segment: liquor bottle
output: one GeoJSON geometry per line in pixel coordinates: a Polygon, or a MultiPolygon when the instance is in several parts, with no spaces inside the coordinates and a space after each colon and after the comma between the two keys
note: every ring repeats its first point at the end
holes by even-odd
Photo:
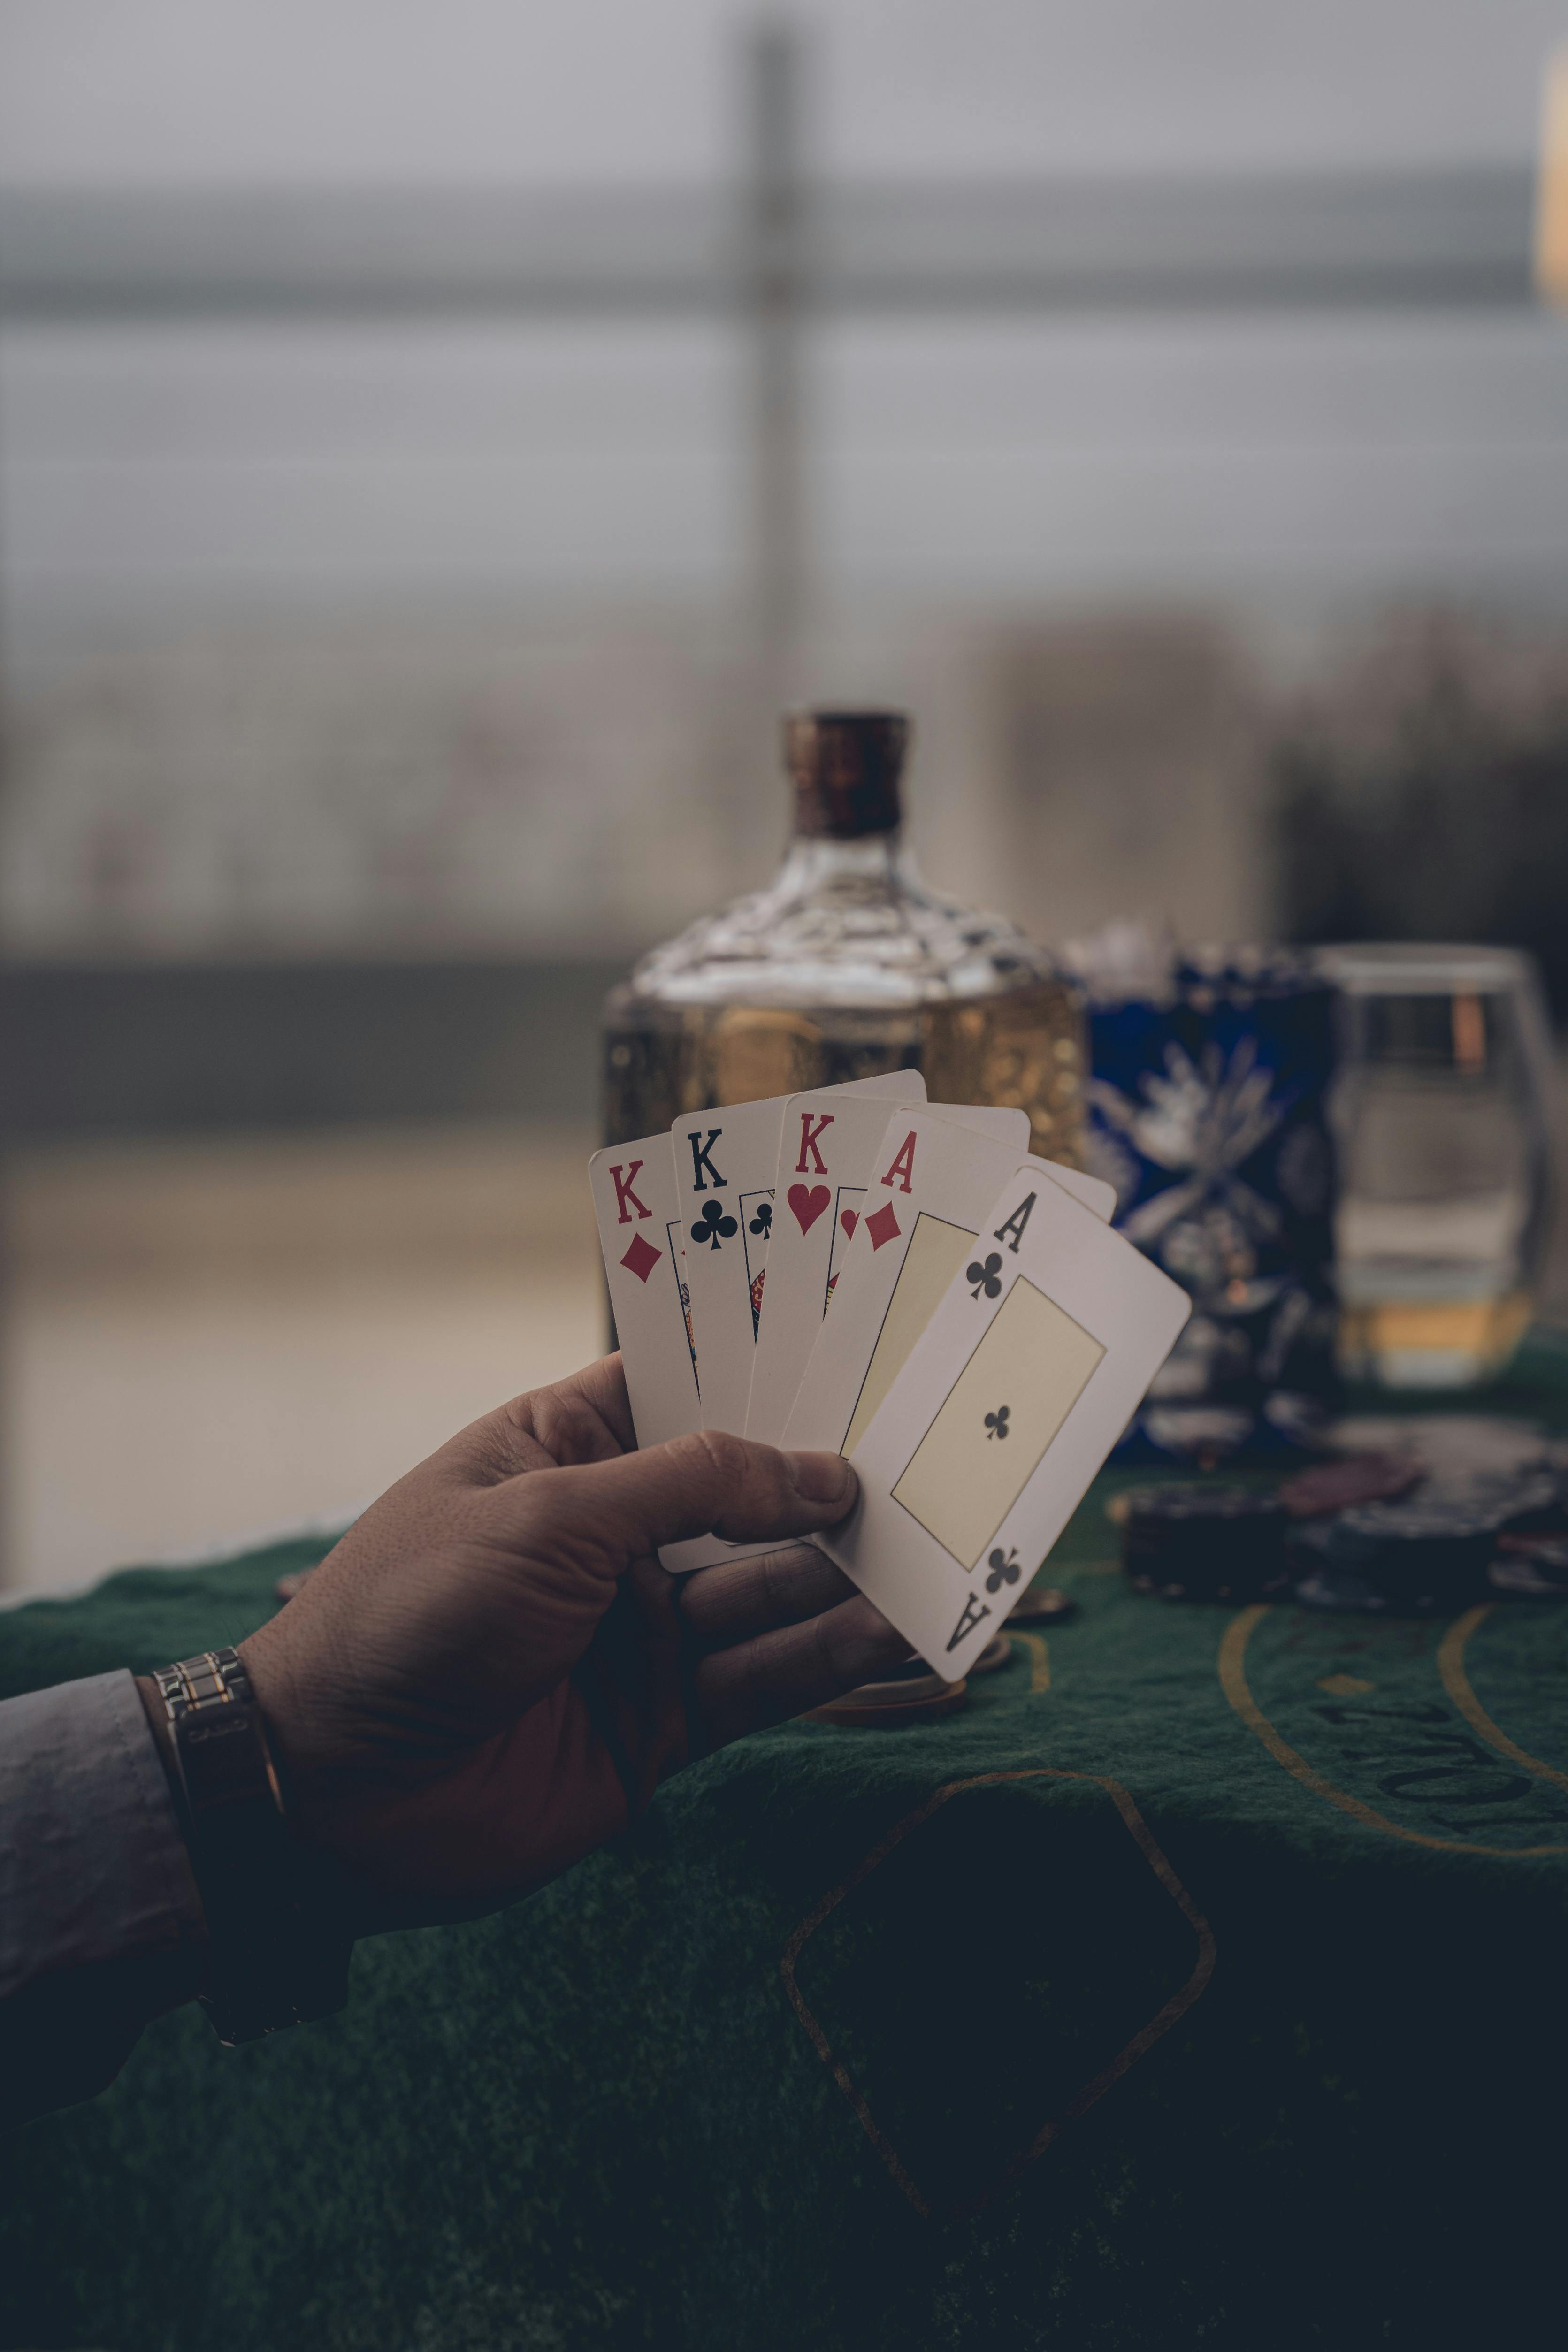
{"type": "Polygon", "coordinates": [[[804,1090],[907,1066],[921,1070],[932,1100],[1023,1107],[1030,1116],[1032,1150],[1075,1167],[1082,1164],[1084,1030],[1079,992],[1046,953],[999,917],[973,913],[925,887],[901,834],[900,785],[910,727],[901,713],[813,709],[785,716],[783,750],[795,791],[794,840],[774,881],[654,950],[607,999],[605,1016],[605,1139],[614,1143],[661,1129],[683,1112],[804,1090]]]}

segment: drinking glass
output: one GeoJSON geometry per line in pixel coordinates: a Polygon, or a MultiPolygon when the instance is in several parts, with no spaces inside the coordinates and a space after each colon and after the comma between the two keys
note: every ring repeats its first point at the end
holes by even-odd
{"type": "Polygon", "coordinates": [[[1551,1045],[1533,961],[1522,952],[1476,946],[1373,943],[1324,949],[1321,960],[1340,991],[1341,1060],[1330,1106],[1338,1146],[1340,1183],[1335,1235],[1340,1365],[1348,1377],[1388,1387],[1460,1390],[1489,1381],[1506,1368],[1529,1324],[1549,1220],[1551,1045]]]}

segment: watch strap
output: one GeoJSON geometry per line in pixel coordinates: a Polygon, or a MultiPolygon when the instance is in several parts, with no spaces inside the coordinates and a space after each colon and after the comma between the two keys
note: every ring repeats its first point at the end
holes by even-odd
{"type": "Polygon", "coordinates": [[[153,1675],[170,1725],[185,1809],[185,1832],[209,1930],[209,1980],[201,2000],[222,2042],[234,2044],[325,2015],[344,2005],[352,1940],[338,1914],[327,1864],[290,1832],[282,1781],[252,1685],[237,1650],[227,1646],[176,1662],[153,1675]]]}

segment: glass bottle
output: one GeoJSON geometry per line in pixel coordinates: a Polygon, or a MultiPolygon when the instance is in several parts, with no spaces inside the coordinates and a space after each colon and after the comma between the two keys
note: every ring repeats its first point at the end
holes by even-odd
{"type": "Polygon", "coordinates": [[[795,784],[795,836],[774,881],[656,948],[606,1000],[605,1021],[605,1139],[613,1143],[659,1130],[682,1112],[788,1093],[906,1066],[922,1070],[931,1100],[1024,1107],[1029,1114],[1034,1151],[1081,1167],[1084,1034],[1080,995],[1043,950],[998,917],[973,913],[925,887],[901,834],[900,782],[910,730],[905,716],[894,712],[815,710],[787,714],[783,728],[784,760],[795,784]]]}

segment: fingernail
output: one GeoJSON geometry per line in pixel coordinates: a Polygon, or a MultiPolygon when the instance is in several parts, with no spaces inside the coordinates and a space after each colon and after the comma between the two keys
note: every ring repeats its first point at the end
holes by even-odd
{"type": "Polygon", "coordinates": [[[842,1502],[847,1507],[855,1491],[856,1476],[847,1461],[838,1454],[821,1452],[804,1452],[788,1454],[797,1492],[807,1501],[823,1504],[842,1502]]]}

